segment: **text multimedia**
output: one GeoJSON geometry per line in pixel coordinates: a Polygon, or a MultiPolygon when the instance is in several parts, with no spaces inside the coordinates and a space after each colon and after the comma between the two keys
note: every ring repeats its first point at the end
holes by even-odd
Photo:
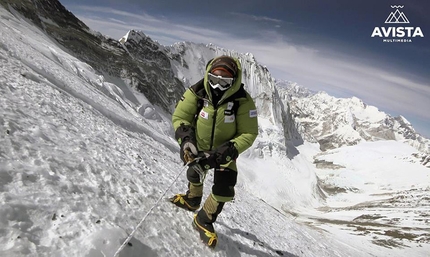
{"type": "Polygon", "coordinates": [[[376,37],[374,36],[381,37],[424,37],[423,33],[420,27],[375,27],[372,33],[371,37],[376,37]]]}

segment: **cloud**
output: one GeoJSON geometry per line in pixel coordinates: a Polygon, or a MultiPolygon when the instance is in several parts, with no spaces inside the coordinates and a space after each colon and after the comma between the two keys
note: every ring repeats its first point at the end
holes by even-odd
{"type": "Polygon", "coordinates": [[[279,19],[276,19],[265,16],[260,16],[247,14],[243,13],[235,12],[231,12],[231,15],[235,16],[239,16],[244,18],[249,19],[256,21],[266,21],[276,23],[283,23],[283,21],[279,19]]]}
{"type": "Polygon", "coordinates": [[[173,23],[173,22],[163,19],[153,17],[144,13],[138,15],[127,12],[117,10],[110,8],[87,6],[78,6],[77,9],[84,12],[75,13],[82,21],[88,25],[94,30],[101,32],[106,35],[115,38],[120,38],[126,34],[129,30],[133,29],[143,31],[146,35],[155,36],[151,38],[158,41],[162,44],[168,45],[178,41],[189,41],[194,42],[209,43],[211,38],[221,38],[225,36],[212,29],[200,27],[196,27],[173,23]],[[105,15],[100,15],[101,12],[105,15]]]}
{"type": "Polygon", "coordinates": [[[88,15],[88,13],[102,13],[109,14],[115,16],[121,16],[125,18],[130,18],[136,20],[152,22],[159,22],[160,19],[154,17],[145,13],[146,12],[140,12],[139,14],[135,14],[128,12],[115,9],[107,7],[89,6],[81,5],[77,5],[79,6],[72,6],[75,8],[80,11],[85,11],[84,16],[88,15]]]}
{"type": "Polygon", "coordinates": [[[121,20],[120,20],[113,18],[109,18],[109,20],[115,23],[121,23],[119,24],[127,25],[127,23],[121,20]]]}

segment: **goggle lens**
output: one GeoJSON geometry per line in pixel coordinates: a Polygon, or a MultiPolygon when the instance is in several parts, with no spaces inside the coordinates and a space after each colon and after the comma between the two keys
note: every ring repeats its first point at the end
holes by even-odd
{"type": "Polygon", "coordinates": [[[215,89],[219,89],[222,91],[224,91],[231,87],[232,83],[234,79],[232,78],[225,77],[219,76],[213,75],[215,74],[208,73],[208,80],[211,87],[215,89]]]}

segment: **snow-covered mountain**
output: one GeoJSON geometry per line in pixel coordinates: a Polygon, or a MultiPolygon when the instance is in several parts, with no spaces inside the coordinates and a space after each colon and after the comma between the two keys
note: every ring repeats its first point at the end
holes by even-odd
{"type": "Polygon", "coordinates": [[[430,141],[417,133],[409,122],[403,116],[393,117],[379,110],[375,107],[366,104],[361,100],[355,97],[349,98],[335,98],[323,92],[314,93],[312,94],[302,90],[291,90],[297,89],[297,85],[292,85],[285,83],[279,82],[278,85],[283,94],[288,95],[288,102],[291,108],[291,112],[297,125],[298,129],[305,140],[312,142],[318,142],[322,150],[326,150],[340,147],[346,145],[354,145],[364,141],[393,140],[405,142],[425,153],[430,154],[430,141]]]}
{"type": "Polygon", "coordinates": [[[428,169],[428,142],[417,134],[404,118],[392,118],[355,98],[337,99],[324,93],[314,93],[293,83],[276,81],[251,53],[243,54],[210,45],[180,43],[170,46],[162,46],[140,32],[130,30],[121,40],[113,40],[91,31],[56,1],[40,0],[24,1],[0,0],[5,9],[1,8],[0,75],[0,127],[4,132],[0,138],[0,256],[112,256],[132,229],[138,229],[129,246],[120,256],[232,256],[402,256],[406,255],[423,256],[430,250],[429,217],[430,184],[428,169]],[[172,136],[170,114],[176,101],[188,85],[200,79],[206,62],[219,54],[230,54],[240,59],[244,68],[244,84],[256,101],[259,114],[260,134],[253,147],[243,154],[238,161],[240,173],[236,199],[222,214],[217,229],[220,234],[220,248],[214,252],[207,252],[187,225],[191,216],[173,208],[168,204],[155,202],[164,193],[181,193],[186,183],[185,176],[176,177],[182,168],[178,159],[178,147],[172,136]],[[156,208],[141,228],[135,227],[139,220],[156,203],[156,208]]]}
{"type": "MultiPolygon", "coordinates": [[[[200,78],[203,74],[205,65],[211,58],[223,54],[231,55],[240,59],[244,70],[244,84],[255,100],[259,111],[259,116],[280,127],[282,134],[279,141],[287,148],[287,141],[303,139],[320,143],[322,150],[335,148],[340,146],[355,144],[360,141],[379,140],[402,140],[415,147],[420,151],[430,154],[430,141],[417,134],[409,122],[402,116],[394,118],[362,102],[358,98],[338,99],[322,93],[306,95],[302,98],[285,88],[288,82],[276,82],[266,67],[260,66],[252,53],[241,54],[231,50],[223,49],[213,45],[206,45],[187,42],[180,42],[170,46],[162,46],[141,32],[132,30],[117,42],[98,33],[90,31],[88,27],[64,8],[59,2],[38,0],[31,3],[2,0],[28,17],[78,58],[87,63],[104,76],[105,81],[118,84],[117,78],[143,93],[153,106],[140,106],[141,110],[155,109],[159,107],[168,113],[172,112],[175,103],[185,88],[200,78]],[[58,26],[52,25],[53,20],[58,26]],[[58,29],[59,26],[66,29],[58,29]]],[[[289,149],[290,155],[294,150],[289,149]]]]}
{"type": "MultiPolygon", "coordinates": [[[[332,97],[323,92],[311,92],[305,88],[285,81],[276,81],[271,75],[267,68],[260,65],[251,53],[242,54],[212,45],[197,44],[189,42],[180,42],[170,46],[165,46],[163,50],[171,60],[173,71],[186,87],[199,80],[203,76],[205,64],[211,59],[222,54],[230,55],[240,59],[244,70],[243,79],[246,88],[254,98],[259,111],[259,118],[268,120],[271,125],[278,126],[282,133],[277,141],[286,146],[288,141],[306,141],[319,143],[322,151],[347,145],[354,145],[360,142],[382,140],[393,140],[405,142],[414,147],[419,151],[430,154],[430,141],[417,133],[409,122],[403,116],[393,117],[379,110],[375,107],[366,104],[356,97],[345,99],[332,97]]],[[[132,42],[143,41],[142,44],[150,39],[141,32],[131,31],[123,38],[123,42],[127,42],[126,38],[130,38],[130,33],[134,35],[132,42]]],[[[136,54],[136,58],[143,58],[143,55],[136,54]]]]}
{"type": "MultiPolygon", "coordinates": [[[[127,87],[123,84],[131,85],[145,95],[152,104],[167,112],[171,112],[178,98],[182,95],[181,84],[174,76],[169,60],[158,48],[158,44],[149,39],[145,40],[139,40],[140,45],[135,45],[135,41],[129,41],[126,46],[134,46],[126,48],[116,39],[108,38],[97,32],[92,31],[71,13],[64,8],[59,1],[36,0],[26,1],[1,0],[0,3],[7,8],[11,8],[14,13],[29,19],[58,44],[66,48],[68,52],[89,65],[100,74],[103,75],[105,81],[110,83],[119,84],[122,89],[127,87]],[[141,58],[136,60],[130,53],[134,53],[139,50],[141,58]]],[[[128,95],[131,101],[137,102],[132,95],[128,95]]],[[[150,108],[146,105],[143,109],[150,108]]]]}
{"type": "Polygon", "coordinates": [[[211,45],[196,44],[188,42],[181,42],[165,48],[172,61],[172,66],[177,77],[183,81],[185,85],[189,85],[202,76],[206,62],[216,56],[224,54],[230,55],[240,59],[244,69],[244,84],[256,101],[261,117],[270,120],[273,124],[278,125],[285,131],[285,140],[304,139],[310,142],[318,142],[323,150],[331,149],[346,145],[353,145],[363,141],[388,140],[395,140],[407,143],[425,153],[430,154],[430,141],[417,133],[409,122],[403,116],[393,117],[377,109],[377,107],[367,105],[357,98],[341,99],[330,96],[323,92],[312,92],[296,84],[285,81],[274,81],[268,69],[260,65],[251,53],[241,54],[234,51],[224,49],[211,45]]]}

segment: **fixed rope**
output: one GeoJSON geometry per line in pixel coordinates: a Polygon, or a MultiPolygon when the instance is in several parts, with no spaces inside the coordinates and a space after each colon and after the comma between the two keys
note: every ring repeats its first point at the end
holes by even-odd
{"type": "Polygon", "coordinates": [[[187,165],[182,169],[180,171],[170,185],[159,198],[154,204],[140,221],[130,234],[125,240],[118,250],[116,252],[114,255],[114,257],[118,257],[119,254],[129,242],[134,235],[138,228],[140,227],[147,217],[152,211],[158,205],[161,200],[175,183],[179,177],[188,166],[187,165]]]}

